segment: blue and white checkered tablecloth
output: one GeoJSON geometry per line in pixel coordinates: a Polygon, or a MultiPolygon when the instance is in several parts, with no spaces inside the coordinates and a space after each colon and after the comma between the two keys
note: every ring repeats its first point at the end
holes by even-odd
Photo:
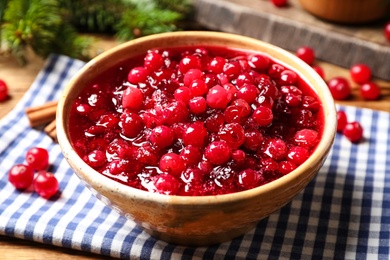
{"type": "Polygon", "coordinates": [[[49,58],[28,92],[12,112],[0,121],[0,234],[8,236],[91,252],[107,256],[131,259],[339,259],[390,259],[390,114],[371,110],[351,107],[338,107],[345,110],[350,120],[358,120],[363,124],[365,140],[359,144],[352,144],[345,138],[338,134],[333,147],[323,167],[316,178],[308,185],[306,189],[289,204],[259,223],[256,228],[243,236],[223,244],[206,247],[187,247],[172,245],[149,236],[133,222],[117,214],[95,198],[91,193],[79,180],[65,161],[58,146],[42,130],[30,128],[24,110],[27,107],[58,99],[62,88],[67,81],[84,63],[64,56],[53,55],[49,58]],[[34,192],[18,192],[7,180],[8,170],[16,163],[23,163],[25,152],[33,146],[45,147],[50,151],[52,169],[59,181],[61,193],[56,198],[49,200],[41,198],[34,192]]]}

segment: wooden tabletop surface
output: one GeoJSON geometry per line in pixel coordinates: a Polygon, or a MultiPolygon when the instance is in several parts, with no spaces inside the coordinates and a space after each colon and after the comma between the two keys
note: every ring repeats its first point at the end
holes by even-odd
{"type": "MultiPolygon", "coordinates": [[[[0,103],[0,119],[7,115],[14,107],[28,89],[42,67],[45,61],[31,53],[29,55],[30,61],[27,66],[22,67],[11,57],[0,56],[0,78],[8,84],[9,88],[10,98],[6,101],[0,103]]],[[[75,250],[61,248],[34,242],[4,236],[0,236],[0,259],[11,259],[15,260],[20,259],[103,259],[99,256],[75,250]]],[[[352,84],[353,91],[350,99],[342,102],[336,102],[339,104],[361,107],[390,112],[390,82],[374,79],[381,87],[382,91],[381,99],[377,101],[364,101],[359,94],[359,85],[352,84]]],[[[321,66],[324,70],[326,79],[336,76],[343,76],[350,79],[348,70],[325,62],[317,61],[316,64],[321,66]]],[[[105,38],[99,37],[96,43],[96,50],[103,51],[112,47],[119,43],[111,38],[105,38]]]]}

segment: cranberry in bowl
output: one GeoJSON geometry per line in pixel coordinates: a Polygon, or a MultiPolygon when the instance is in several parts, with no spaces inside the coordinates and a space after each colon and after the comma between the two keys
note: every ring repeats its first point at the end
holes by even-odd
{"type": "Polygon", "coordinates": [[[333,142],[336,130],[336,114],[333,100],[326,84],[312,68],[293,55],[275,46],[248,37],[218,32],[175,32],[148,36],[125,43],[102,54],[85,65],[66,87],[60,100],[57,113],[57,133],[62,152],[73,170],[94,194],[106,204],[140,225],[151,235],[172,243],[188,245],[208,245],[227,241],[248,232],[262,219],[286,204],[304,188],[317,173],[324,162],[333,142]]]}

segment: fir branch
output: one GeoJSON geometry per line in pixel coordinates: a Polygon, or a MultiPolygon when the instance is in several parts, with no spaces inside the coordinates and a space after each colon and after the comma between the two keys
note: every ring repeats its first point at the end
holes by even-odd
{"type": "Polygon", "coordinates": [[[10,0],[4,15],[3,35],[6,46],[10,49],[12,53],[22,64],[26,62],[25,51],[27,47],[31,47],[34,52],[38,55],[45,57],[54,52],[67,54],[75,58],[84,58],[84,56],[78,57],[82,51],[78,48],[86,48],[88,44],[88,39],[83,46],[78,43],[81,41],[75,31],[67,24],[63,23],[62,13],[57,0],[10,0]]]}
{"type": "Polygon", "coordinates": [[[155,3],[146,1],[147,3],[143,2],[142,5],[135,5],[134,9],[129,9],[125,11],[121,20],[116,27],[117,33],[116,35],[119,40],[124,41],[133,39],[142,36],[159,33],[173,31],[178,30],[177,22],[183,18],[182,14],[174,11],[160,9],[156,7],[155,3]]]}

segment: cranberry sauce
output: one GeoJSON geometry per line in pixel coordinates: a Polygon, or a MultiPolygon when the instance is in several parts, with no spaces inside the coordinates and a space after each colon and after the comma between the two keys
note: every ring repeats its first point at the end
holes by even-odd
{"type": "Polygon", "coordinates": [[[136,188],[164,194],[192,196],[225,194],[250,189],[273,181],[291,172],[310,156],[320,140],[323,127],[323,116],[322,105],[313,90],[293,71],[264,54],[226,48],[197,46],[167,49],[152,50],[142,56],[130,60],[102,74],[84,88],[73,105],[69,121],[71,141],[77,152],[86,163],[107,177],[136,188]]]}

